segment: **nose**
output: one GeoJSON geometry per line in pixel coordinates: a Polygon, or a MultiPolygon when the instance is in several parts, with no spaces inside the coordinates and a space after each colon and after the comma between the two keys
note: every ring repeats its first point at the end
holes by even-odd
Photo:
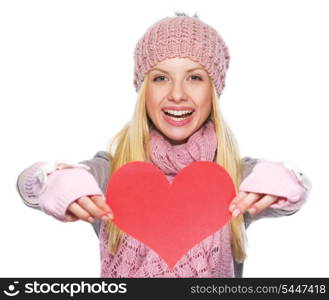
{"type": "Polygon", "coordinates": [[[169,100],[174,102],[178,102],[178,103],[182,101],[186,101],[187,99],[187,97],[184,88],[181,83],[177,83],[177,82],[172,85],[172,88],[169,95],[169,100]]]}

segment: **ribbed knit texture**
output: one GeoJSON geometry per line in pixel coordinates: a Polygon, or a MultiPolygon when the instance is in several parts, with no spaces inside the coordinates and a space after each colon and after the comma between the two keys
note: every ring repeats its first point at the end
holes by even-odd
{"type": "Polygon", "coordinates": [[[134,52],[134,86],[138,92],[147,71],[163,59],[177,57],[188,58],[203,65],[214,82],[214,83],[219,98],[225,85],[226,72],[229,66],[230,58],[228,49],[219,33],[214,28],[197,18],[188,16],[178,16],[174,17],[167,17],[160,20],[147,29],[147,30],[137,43],[134,52]]]}
{"type": "MultiPolygon", "coordinates": [[[[231,243],[231,233],[229,223],[205,239],[188,251],[184,257],[177,263],[173,269],[169,269],[165,262],[151,249],[146,246],[129,235],[125,234],[116,255],[115,256],[108,254],[108,242],[106,232],[105,223],[102,222],[100,230],[101,270],[101,277],[216,277],[234,277],[234,270],[231,243]]],[[[162,170],[170,182],[179,171],[194,161],[214,161],[217,142],[214,127],[211,121],[207,121],[200,129],[190,136],[187,142],[181,145],[171,145],[161,133],[154,128],[151,132],[151,141],[150,146],[152,162],[162,170]]]]}
{"type": "Polygon", "coordinates": [[[28,199],[28,201],[26,200],[25,201],[27,204],[32,206],[34,205],[38,205],[39,201],[37,197],[40,193],[41,189],[42,188],[40,183],[37,179],[35,175],[37,171],[42,165],[46,164],[46,162],[39,161],[34,163],[28,168],[26,169],[19,175],[17,183],[17,188],[23,199],[28,199]]]}
{"type": "Polygon", "coordinates": [[[161,169],[164,174],[169,176],[170,181],[182,169],[194,161],[213,161],[217,145],[217,140],[216,135],[212,121],[208,120],[201,128],[192,135],[191,135],[186,143],[179,145],[172,146],[166,137],[153,126],[150,134],[151,138],[150,147],[152,162],[161,169]]]}

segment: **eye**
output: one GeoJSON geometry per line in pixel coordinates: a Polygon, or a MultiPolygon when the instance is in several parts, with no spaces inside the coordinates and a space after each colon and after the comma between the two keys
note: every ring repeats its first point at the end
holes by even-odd
{"type": "Polygon", "coordinates": [[[202,81],[202,77],[197,75],[191,75],[191,77],[198,78],[199,81],[202,81]]]}
{"type": "MultiPolygon", "coordinates": [[[[155,81],[159,81],[156,79],[161,78],[165,78],[165,76],[161,75],[162,76],[157,76],[152,80],[155,81]]],[[[162,81],[161,79],[160,81],[162,81]]]]}

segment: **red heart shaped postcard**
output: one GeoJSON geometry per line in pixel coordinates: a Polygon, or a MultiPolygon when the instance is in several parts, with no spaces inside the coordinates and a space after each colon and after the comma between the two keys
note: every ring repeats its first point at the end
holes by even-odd
{"type": "Polygon", "coordinates": [[[158,254],[167,264],[171,268],[194,246],[224,226],[232,216],[228,209],[231,201],[236,195],[234,185],[231,177],[223,167],[213,162],[203,161],[194,162],[181,170],[170,184],[160,169],[149,162],[133,161],[122,166],[113,173],[107,185],[106,194],[106,201],[113,211],[114,215],[113,222],[124,232],[145,244],[158,254]]]}

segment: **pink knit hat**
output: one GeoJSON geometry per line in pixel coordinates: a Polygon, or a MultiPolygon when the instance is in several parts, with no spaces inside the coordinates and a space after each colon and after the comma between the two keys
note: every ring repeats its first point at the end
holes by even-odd
{"type": "Polygon", "coordinates": [[[134,52],[134,85],[137,91],[138,91],[148,70],[161,61],[167,58],[177,57],[188,58],[203,65],[214,82],[218,96],[220,96],[225,85],[226,70],[228,69],[230,58],[229,52],[222,38],[214,28],[201,21],[196,15],[191,17],[184,14],[173,17],[165,17],[152,25],[139,40],[136,45],[134,52]]]}

